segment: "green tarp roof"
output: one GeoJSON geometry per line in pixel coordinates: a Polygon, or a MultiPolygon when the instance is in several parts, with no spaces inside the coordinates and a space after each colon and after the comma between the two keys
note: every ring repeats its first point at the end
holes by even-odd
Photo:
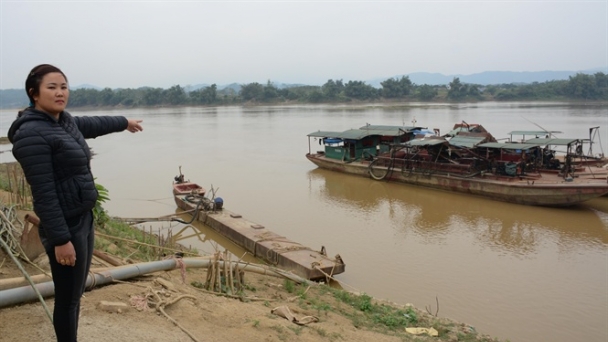
{"type": "Polygon", "coordinates": [[[387,136],[398,136],[403,135],[412,130],[420,128],[418,127],[394,126],[384,126],[368,125],[358,129],[352,129],[341,132],[329,131],[319,131],[308,134],[309,137],[333,138],[337,138],[353,140],[358,140],[372,135],[387,136]]]}
{"type": "Polygon", "coordinates": [[[343,132],[329,131],[316,131],[318,132],[314,132],[307,135],[310,137],[338,137],[340,134],[341,136],[343,132]]]}
{"type": "Polygon", "coordinates": [[[457,135],[449,140],[450,145],[463,147],[472,148],[476,146],[482,142],[486,139],[486,137],[468,136],[463,136],[457,135]]]}
{"type": "MultiPolygon", "coordinates": [[[[359,128],[361,130],[387,131],[390,131],[399,132],[399,130],[409,132],[407,131],[426,129],[426,127],[412,126],[402,126],[380,125],[366,125],[359,128]]],[[[394,134],[392,135],[396,135],[398,134],[394,134]]]]}
{"type": "Polygon", "coordinates": [[[543,145],[557,145],[566,146],[576,142],[580,139],[570,139],[564,138],[560,139],[554,138],[535,138],[533,139],[529,139],[525,141],[525,143],[529,143],[543,145]]]}
{"type": "Polygon", "coordinates": [[[498,143],[492,142],[490,143],[486,143],[480,144],[476,147],[487,148],[498,148],[502,149],[519,150],[525,150],[536,147],[540,147],[539,146],[538,144],[524,143],[498,143]]]}
{"type": "Polygon", "coordinates": [[[559,131],[513,131],[508,133],[510,135],[544,135],[558,133],[563,133],[559,131]]]}
{"type": "Polygon", "coordinates": [[[337,138],[354,140],[358,140],[370,135],[378,135],[375,132],[371,134],[367,131],[355,129],[350,129],[352,130],[347,130],[342,132],[328,131],[319,131],[308,134],[309,137],[333,138],[337,138]]]}

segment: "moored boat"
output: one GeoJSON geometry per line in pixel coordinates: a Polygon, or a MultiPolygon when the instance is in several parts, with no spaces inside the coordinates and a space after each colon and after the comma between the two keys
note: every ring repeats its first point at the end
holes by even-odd
{"type": "Polygon", "coordinates": [[[564,133],[559,131],[515,131],[509,132],[508,142],[515,143],[520,143],[537,144],[543,147],[542,162],[542,168],[548,170],[556,170],[564,168],[567,163],[570,168],[575,167],[582,171],[585,167],[589,167],[599,169],[608,164],[608,160],[605,155],[600,141],[596,142],[596,137],[599,141],[599,126],[589,128],[589,138],[558,138],[557,134],[564,133]],[[599,145],[599,151],[594,151],[594,145],[599,145]],[[533,136],[527,140],[526,136],[533,136]]]}
{"type": "Polygon", "coordinates": [[[369,177],[379,180],[394,181],[444,190],[468,193],[498,200],[528,205],[555,206],[571,206],[608,193],[607,179],[594,179],[570,175],[558,175],[539,172],[535,158],[542,152],[539,144],[498,143],[481,125],[456,124],[450,133],[440,137],[437,130],[430,131],[423,127],[383,126],[366,125],[358,129],[341,132],[314,132],[309,134],[309,153],[305,156],[319,168],[369,177]],[[314,153],[310,150],[310,138],[317,139],[325,149],[314,153]]]}
{"type": "Polygon", "coordinates": [[[535,157],[537,171],[567,177],[589,178],[606,179],[608,175],[608,161],[603,152],[601,142],[596,142],[595,138],[599,138],[599,127],[591,127],[589,130],[589,138],[559,138],[555,135],[563,133],[558,131],[513,131],[509,133],[510,137],[507,141],[516,144],[521,143],[537,145],[539,151],[535,157]],[[594,152],[594,145],[599,145],[600,151],[597,153],[594,152]],[[526,136],[532,136],[533,138],[526,139],[526,136]],[[521,135],[520,139],[516,138],[521,135]]]}
{"type": "Polygon", "coordinates": [[[208,226],[258,258],[269,264],[307,279],[314,280],[323,279],[345,272],[345,264],[339,254],[332,258],[328,257],[324,245],[319,251],[309,248],[271,231],[262,225],[248,220],[236,213],[223,208],[223,199],[215,196],[213,189],[210,190],[211,198],[207,197],[203,188],[198,184],[184,180],[180,169],[180,176],[176,177],[173,186],[173,192],[176,205],[190,214],[193,218],[208,226]]]}

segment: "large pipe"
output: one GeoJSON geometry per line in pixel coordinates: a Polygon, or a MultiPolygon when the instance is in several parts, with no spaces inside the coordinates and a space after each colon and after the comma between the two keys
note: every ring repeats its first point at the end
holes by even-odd
{"type": "MultiPolygon", "coordinates": [[[[111,283],[115,280],[123,280],[139,276],[150,273],[175,269],[179,266],[177,260],[181,260],[186,267],[200,268],[207,267],[214,261],[208,259],[196,258],[185,258],[183,259],[169,259],[144,263],[136,264],[89,274],[86,283],[87,290],[99,285],[105,285],[111,283]]],[[[6,307],[38,299],[37,295],[32,286],[23,286],[16,288],[0,291],[0,308],[6,307]]],[[[310,283],[309,281],[293,274],[264,266],[239,263],[239,269],[256,273],[276,276],[285,277],[299,283],[310,283]]],[[[48,297],[54,295],[54,285],[52,281],[41,283],[35,286],[43,297],[48,297]]],[[[218,261],[219,265],[223,267],[223,261],[218,261]]]]}
{"type": "MultiPolygon", "coordinates": [[[[3,290],[23,286],[27,285],[29,280],[24,277],[16,277],[14,278],[0,279],[0,290],[3,290]]],[[[45,274],[39,274],[37,275],[30,276],[31,281],[34,283],[40,283],[44,281],[48,281],[51,277],[45,274]]]]}

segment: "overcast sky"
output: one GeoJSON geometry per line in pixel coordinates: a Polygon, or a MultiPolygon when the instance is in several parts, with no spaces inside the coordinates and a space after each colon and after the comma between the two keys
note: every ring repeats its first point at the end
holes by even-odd
{"type": "Polygon", "coordinates": [[[511,1],[480,0],[476,1],[198,1],[54,1],[0,0],[0,89],[22,88],[27,74],[36,64],[49,63],[60,67],[68,77],[71,85],[91,84],[99,87],[122,88],[146,86],[166,88],[176,85],[215,84],[267,82],[322,84],[329,79],[366,80],[420,72],[466,75],[486,71],[575,71],[599,68],[608,71],[608,1],[511,1]]]}

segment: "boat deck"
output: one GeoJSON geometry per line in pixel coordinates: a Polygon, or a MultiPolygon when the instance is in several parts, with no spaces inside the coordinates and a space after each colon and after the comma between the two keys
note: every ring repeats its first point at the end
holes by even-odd
{"type": "MultiPolygon", "coordinates": [[[[546,173],[533,173],[517,176],[510,176],[487,173],[480,173],[469,176],[463,176],[457,172],[449,173],[425,169],[413,169],[402,170],[398,167],[390,170],[387,166],[374,166],[373,171],[377,180],[392,181],[450,191],[467,193],[507,202],[528,205],[553,206],[571,206],[604,195],[608,193],[608,185],[606,176],[599,173],[595,174],[576,174],[570,179],[564,179],[562,175],[546,173]]],[[[347,163],[332,158],[328,158],[323,154],[307,154],[306,157],[320,168],[367,177],[370,177],[370,163],[366,161],[356,161],[347,163]]]]}
{"type": "MultiPolygon", "coordinates": [[[[327,256],[323,246],[320,251],[316,251],[275,233],[269,230],[264,226],[248,220],[238,214],[225,209],[215,211],[211,210],[202,210],[198,212],[197,220],[205,224],[243,248],[248,252],[272,265],[284,270],[289,271],[301,277],[312,280],[324,279],[329,276],[345,272],[345,265],[339,255],[332,259],[327,256]]],[[[175,202],[179,208],[186,211],[194,211],[198,205],[187,199],[187,195],[175,194],[175,202]]]]}

